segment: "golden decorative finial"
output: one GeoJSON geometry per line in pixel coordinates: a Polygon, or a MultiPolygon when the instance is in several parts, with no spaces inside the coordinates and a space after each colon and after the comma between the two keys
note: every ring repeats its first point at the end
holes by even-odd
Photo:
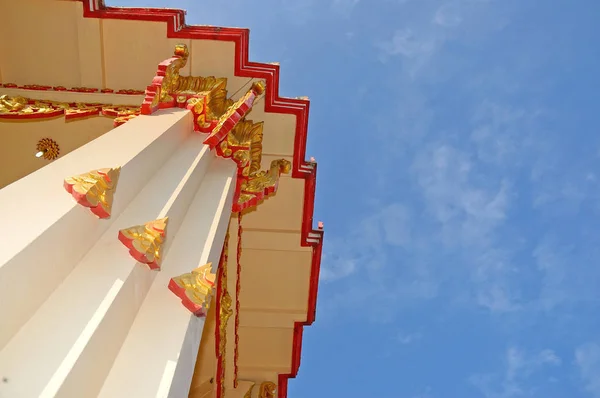
{"type": "Polygon", "coordinates": [[[183,305],[196,316],[206,316],[212,298],[216,275],[211,272],[212,262],[195,269],[190,273],[183,274],[171,279],[168,285],[169,289],[177,296],[181,299],[183,305]]]}
{"type": "Polygon", "coordinates": [[[176,56],[187,59],[189,56],[189,52],[188,48],[186,44],[182,44],[180,43],[175,46],[174,56],[176,56]]]}
{"type": "Polygon", "coordinates": [[[93,213],[100,218],[109,218],[112,208],[113,198],[120,173],[120,167],[114,168],[106,168],[95,170],[82,174],[66,178],[64,181],[64,187],[80,205],[90,208],[93,213]]]}
{"type": "Polygon", "coordinates": [[[132,227],[120,230],[118,236],[119,240],[128,248],[131,256],[138,261],[148,265],[152,270],[160,269],[161,256],[163,243],[166,236],[166,229],[168,221],[168,217],[152,221],[145,224],[132,227]]]}
{"type": "Polygon", "coordinates": [[[266,83],[263,81],[256,81],[258,82],[254,82],[251,87],[252,91],[256,93],[256,95],[262,95],[264,92],[266,88],[266,83]]]}

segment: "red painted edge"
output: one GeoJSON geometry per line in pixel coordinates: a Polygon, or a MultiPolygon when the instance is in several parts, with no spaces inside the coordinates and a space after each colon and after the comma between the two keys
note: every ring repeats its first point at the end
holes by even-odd
{"type": "Polygon", "coordinates": [[[235,44],[235,60],[234,71],[235,76],[261,79],[266,81],[264,112],[290,114],[296,115],[296,128],[292,169],[292,178],[305,179],[305,190],[301,236],[301,246],[313,247],[307,316],[307,321],[295,323],[292,356],[291,373],[279,375],[278,398],[285,398],[287,394],[287,381],[296,376],[300,365],[303,327],[312,324],[315,320],[319,273],[322,249],[323,230],[313,229],[313,218],[317,168],[315,163],[306,161],[305,157],[309,110],[310,105],[308,100],[279,97],[279,65],[266,64],[249,61],[249,29],[206,26],[189,26],[185,24],[185,11],[176,9],[130,8],[106,7],[103,0],[80,0],[83,4],[84,17],[92,18],[166,22],[167,38],[229,41],[235,44]]]}

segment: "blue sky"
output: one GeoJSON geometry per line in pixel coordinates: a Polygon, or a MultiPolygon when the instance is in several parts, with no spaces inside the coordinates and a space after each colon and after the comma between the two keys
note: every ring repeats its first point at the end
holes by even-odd
{"type": "Polygon", "coordinates": [[[266,62],[281,61],[281,94],[288,96],[308,95],[312,100],[307,154],[320,162],[315,216],[325,222],[326,236],[316,324],[306,330],[299,378],[290,382],[289,398],[373,397],[382,398],[600,398],[600,192],[599,77],[600,3],[594,0],[344,0],[220,1],[110,0],[109,5],[164,6],[188,9],[188,23],[247,27],[251,29],[250,59],[266,62]]]}

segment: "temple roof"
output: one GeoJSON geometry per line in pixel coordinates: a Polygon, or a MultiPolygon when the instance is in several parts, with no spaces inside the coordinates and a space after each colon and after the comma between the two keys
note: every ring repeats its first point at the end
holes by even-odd
{"type": "MultiPolygon", "coordinates": [[[[228,92],[239,97],[253,81],[266,80],[264,100],[256,104],[252,111],[252,119],[264,121],[263,164],[267,166],[272,159],[284,157],[292,162],[291,178],[283,177],[275,199],[266,201],[256,210],[244,216],[245,250],[254,251],[251,265],[258,271],[246,279],[259,288],[261,278],[279,278],[280,287],[274,290],[282,294],[303,287],[305,293],[298,296],[302,303],[298,304],[291,300],[279,321],[288,320],[291,338],[288,348],[288,366],[278,368],[279,398],[287,396],[287,379],[296,376],[300,363],[303,327],[314,322],[323,230],[312,226],[317,165],[305,158],[309,100],[279,97],[279,65],[248,61],[249,29],[186,25],[184,10],[106,7],[101,0],[25,0],[0,4],[0,33],[6,38],[19,31],[19,40],[0,40],[0,94],[19,95],[40,99],[64,100],[66,96],[75,101],[98,102],[104,98],[111,102],[132,104],[141,103],[144,97],[141,93],[153,79],[158,64],[170,56],[176,44],[186,44],[189,50],[189,61],[182,71],[181,75],[225,77],[228,92]],[[284,257],[277,257],[276,251],[283,248],[287,251],[284,257]],[[123,94],[116,94],[120,90],[130,90],[123,94]],[[293,314],[301,309],[305,315],[293,314]],[[266,262],[260,270],[260,261],[266,262]],[[296,275],[294,267],[301,270],[296,275]]],[[[38,121],[40,132],[30,136],[23,131],[26,127],[0,123],[0,132],[14,132],[9,151],[16,153],[11,161],[14,166],[20,154],[14,148],[30,148],[43,131],[70,131],[61,138],[66,142],[77,134],[77,125],[54,119],[38,121]]],[[[107,123],[90,120],[79,121],[89,132],[87,140],[94,138],[108,128],[107,123]]],[[[86,142],[67,143],[62,155],[86,142]]],[[[265,303],[256,301],[254,311],[265,303]]],[[[33,171],[29,164],[23,174],[33,171]]]]}

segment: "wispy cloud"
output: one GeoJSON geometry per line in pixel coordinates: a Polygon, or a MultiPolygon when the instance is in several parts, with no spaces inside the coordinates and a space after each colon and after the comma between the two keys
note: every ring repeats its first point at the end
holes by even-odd
{"type": "Polygon", "coordinates": [[[445,4],[439,7],[435,13],[433,20],[436,24],[446,27],[454,27],[459,25],[462,21],[460,6],[460,2],[456,0],[456,2],[445,4]]]}
{"type": "Polygon", "coordinates": [[[398,342],[402,344],[402,345],[406,345],[414,343],[420,340],[421,340],[422,336],[421,333],[407,333],[399,332],[397,338],[398,342]]]}
{"type": "Polygon", "coordinates": [[[596,343],[588,343],[577,348],[575,354],[575,360],[580,372],[581,377],[583,381],[585,390],[589,392],[595,398],[600,397],[600,345],[596,343]]]}
{"type": "Polygon", "coordinates": [[[475,374],[469,378],[470,383],[478,389],[485,398],[511,398],[531,396],[535,393],[536,387],[529,380],[532,375],[542,370],[546,367],[551,367],[560,366],[562,361],[553,350],[545,349],[535,354],[529,354],[515,347],[509,347],[506,352],[504,360],[504,370],[499,373],[475,374]]]}

